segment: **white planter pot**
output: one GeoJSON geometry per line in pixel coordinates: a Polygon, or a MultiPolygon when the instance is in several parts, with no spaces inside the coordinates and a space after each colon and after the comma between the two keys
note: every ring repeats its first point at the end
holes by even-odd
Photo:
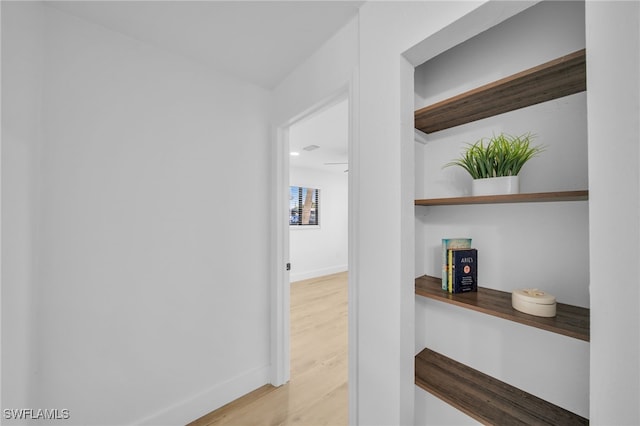
{"type": "Polygon", "coordinates": [[[518,176],[506,176],[501,177],[478,179],[474,179],[472,183],[472,196],[491,195],[515,194],[519,193],[519,181],[518,176]]]}

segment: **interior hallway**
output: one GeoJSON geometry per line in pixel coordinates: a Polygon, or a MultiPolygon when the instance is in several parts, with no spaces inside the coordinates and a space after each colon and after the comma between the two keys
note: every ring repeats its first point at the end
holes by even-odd
{"type": "Polygon", "coordinates": [[[348,424],[347,350],[348,346],[347,331],[347,281],[348,274],[345,272],[291,283],[291,379],[289,383],[278,388],[266,385],[247,395],[193,422],[188,426],[229,425],[303,425],[308,426],[325,425],[336,426],[348,424]]]}

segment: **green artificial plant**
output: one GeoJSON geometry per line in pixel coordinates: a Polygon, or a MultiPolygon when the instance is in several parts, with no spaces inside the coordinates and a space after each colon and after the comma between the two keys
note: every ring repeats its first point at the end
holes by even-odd
{"type": "Polygon", "coordinates": [[[541,146],[532,146],[531,142],[536,136],[528,132],[520,136],[513,136],[504,133],[490,138],[484,138],[473,144],[468,144],[468,147],[459,158],[448,163],[443,167],[459,166],[465,169],[474,179],[478,179],[507,176],[517,176],[523,166],[527,161],[541,153],[545,148],[541,146]]]}

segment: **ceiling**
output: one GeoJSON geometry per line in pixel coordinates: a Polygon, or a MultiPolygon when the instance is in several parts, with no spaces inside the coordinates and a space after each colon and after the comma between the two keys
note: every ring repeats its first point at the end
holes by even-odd
{"type": "Polygon", "coordinates": [[[290,156],[290,167],[308,168],[329,172],[344,173],[348,168],[348,151],[349,121],[348,100],[346,99],[293,125],[289,130],[290,152],[298,152],[298,156],[290,156]],[[316,144],[319,148],[309,151],[303,148],[316,144]]]}
{"type": "Polygon", "coordinates": [[[267,89],[273,89],[298,65],[306,59],[355,15],[362,1],[177,1],[46,1],[48,5],[163,49],[171,51],[219,71],[227,73],[267,89]]]}
{"type": "MultiPolygon", "coordinates": [[[[354,17],[363,1],[309,1],[303,0],[281,1],[176,1],[81,1],[46,1],[47,5],[170,52],[183,56],[219,72],[226,73],[269,90],[274,88],[297,66],[310,56],[338,30],[354,17]]],[[[343,173],[347,170],[348,122],[348,102],[344,100],[297,123],[291,128],[290,149],[301,154],[297,157],[290,157],[291,166],[343,173]],[[304,146],[315,145],[321,147],[313,151],[304,151],[304,146]]]]}

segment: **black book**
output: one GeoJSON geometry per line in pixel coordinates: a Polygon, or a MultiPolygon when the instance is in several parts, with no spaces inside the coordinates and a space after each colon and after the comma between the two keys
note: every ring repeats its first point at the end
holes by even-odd
{"type": "Polygon", "coordinates": [[[452,259],[452,292],[456,293],[473,292],[477,291],[477,249],[455,249],[451,251],[452,259]]]}

